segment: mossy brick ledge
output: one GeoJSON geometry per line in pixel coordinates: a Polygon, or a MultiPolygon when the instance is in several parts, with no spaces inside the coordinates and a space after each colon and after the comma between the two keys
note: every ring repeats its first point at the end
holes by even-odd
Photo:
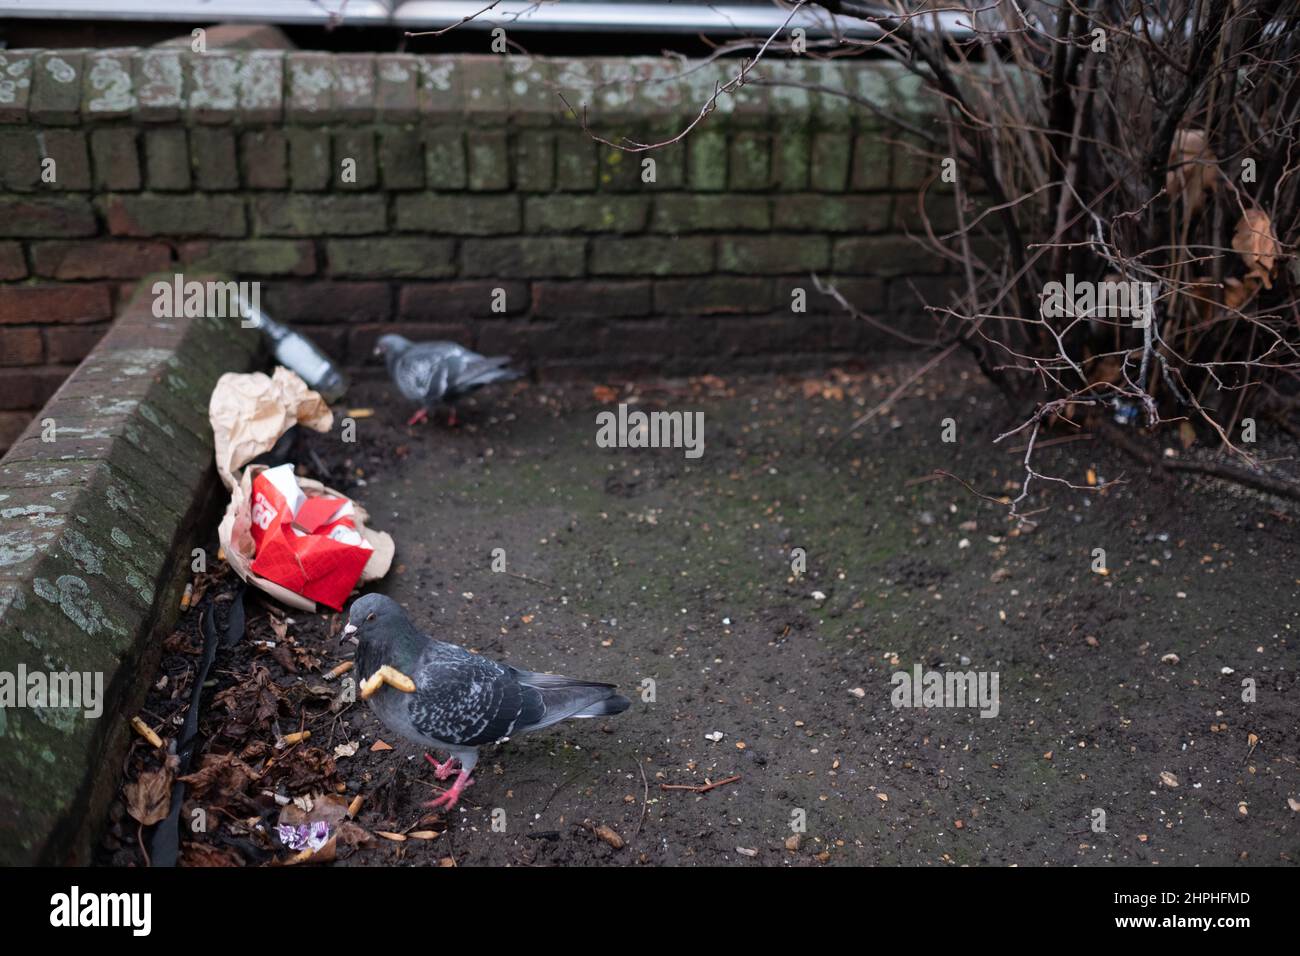
{"type": "Polygon", "coordinates": [[[102,714],[88,719],[82,709],[16,706],[0,709],[0,865],[87,862],[95,827],[117,782],[117,770],[129,738],[129,720],[142,700],[160,654],[162,637],[176,620],[195,534],[221,506],[206,408],[219,374],[256,368],[264,358],[259,336],[233,319],[157,319],[152,313],[151,280],[146,278],[105,337],[58,390],[0,462],[0,671],[102,673],[102,714]]]}

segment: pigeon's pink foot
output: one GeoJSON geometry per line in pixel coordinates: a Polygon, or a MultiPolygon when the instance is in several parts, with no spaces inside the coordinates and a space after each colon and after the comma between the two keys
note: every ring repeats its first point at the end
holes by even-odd
{"type": "Polygon", "coordinates": [[[457,762],[455,756],[449,756],[448,760],[444,763],[440,764],[430,754],[425,753],[425,759],[434,767],[435,775],[438,780],[445,780],[454,773],[453,765],[457,762]]]}
{"type": "Polygon", "coordinates": [[[421,408],[410,417],[407,422],[407,426],[413,426],[427,420],[428,416],[427,408],[421,408]]]}
{"type": "Polygon", "coordinates": [[[456,411],[454,407],[451,407],[449,411],[448,424],[449,427],[456,427],[458,423],[456,411]]]}
{"type": "Polygon", "coordinates": [[[462,769],[459,773],[456,780],[450,789],[423,806],[430,808],[441,808],[449,810],[454,808],[465,788],[471,784],[469,772],[462,769]]]}

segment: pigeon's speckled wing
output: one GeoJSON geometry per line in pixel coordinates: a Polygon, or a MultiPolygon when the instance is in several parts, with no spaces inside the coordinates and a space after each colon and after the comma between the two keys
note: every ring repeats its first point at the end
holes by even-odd
{"type": "Polygon", "coordinates": [[[412,677],[418,688],[409,698],[408,717],[415,728],[429,738],[460,746],[479,746],[498,741],[539,720],[545,712],[541,695],[536,689],[519,684],[512,668],[446,643],[431,641],[412,677]]]}
{"type": "Polygon", "coordinates": [[[446,391],[448,381],[447,354],[439,350],[411,348],[396,359],[392,368],[392,378],[404,396],[411,400],[428,404],[436,403],[446,391]]]}

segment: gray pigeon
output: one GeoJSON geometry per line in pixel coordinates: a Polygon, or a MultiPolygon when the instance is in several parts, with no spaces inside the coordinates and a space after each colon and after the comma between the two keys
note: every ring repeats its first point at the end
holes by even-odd
{"type": "Polygon", "coordinates": [[[631,701],[615,692],[615,685],[580,680],[522,670],[470,652],[457,645],[434,640],[416,628],[400,605],[386,596],[371,593],[355,600],[343,633],[358,642],[355,663],[358,678],[364,681],[386,665],[409,677],[416,687],[411,694],[385,684],[369,697],[370,706],[387,728],[413,742],[451,754],[442,765],[425,753],[439,780],[447,779],[458,761],[461,769],[451,788],[426,806],[454,808],[478,760],[478,748],[529,731],[541,729],[566,719],[616,715],[628,709],[631,701]]]}
{"type": "MultiPolygon", "coordinates": [[[[413,343],[401,335],[386,334],[377,339],[375,355],[384,357],[390,377],[404,396],[421,404],[421,408],[408,419],[407,425],[414,425],[426,419],[430,410],[440,402],[451,404],[461,396],[492,382],[513,380],[520,377],[520,372],[507,367],[510,360],[508,356],[485,357],[453,342],[439,341],[413,343]]],[[[455,425],[455,410],[452,406],[448,424],[455,425]]]]}

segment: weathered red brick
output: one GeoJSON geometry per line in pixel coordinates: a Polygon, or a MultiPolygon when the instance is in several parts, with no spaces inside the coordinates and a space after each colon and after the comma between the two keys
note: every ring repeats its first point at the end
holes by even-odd
{"type": "Polygon", "coordinates": [[[253,240],[185,243],[178,249],[180,258],[191,270],[202,270],[241,275],[293,275],[302,276],[314,274],[316,267],[315,246],[309,241],[266,239],[253,240]]]}
{"type": "Polygon", "coordinates": [[[385,189],[392,190],[421,189],[424,185],[424,155],[418,130],[395,127],[380,129],[379,163],[385,189]]]}
{"type": "Polygon", "coordinates": [[[29,192],[37,188],[41,177],[43,156],[37,131],[30,127],[0,130],[0,190],[29,192]]]}
{"type": "Polygon", "coordinates": [[[239,78],[239,94],[240,120],[246,124],[278,124],[283,121],[284,105],[284,69],[286,53],[279,50],[256,50],[244,54],[244,65],[239,78]]]}
{"type": "MultiPolygon", "coordinates": [[[[654,296],[654,311],[658,314],[692,314],[699,315],[760,313],[770,311],[773,306],[772,280],[764,278],[709,276],[696,279],[663,279],[655,281],[654,296]]],[[[620,308],[613,307],[609,314],[623,314],[620,308]]]]}
{"type": "Polygon", "coordinates": [[[13,324],[44,323],[87,323],[111,318],[112,311],[109,287],[105,285],[67,284],[39,284],[35,285],[0,285],[0,323],[13,324]]]}
{"type": "Polygon", "coordinates": [[[64,367],[0,369],[0,410],[36,410],[45,404],[72,370],[64,367]]]}
{"type": "Polygon", "coordinates": [[[21,412],[0,412],[0,454],[4,453],[18,438],[26,428],[32,417],[32,412],[28,411],[21,412]]]}
{"type": "Polygon", "coordinates": [[[540,318],[591,318],[615,316],[632,317],[649,315],[651,310],[651,283],[647,280],[626,281],[564,282],[539,281],[533,284],[533,314],[540,318]]]}
{"type": "Polygon", "coordinates": [[[34,198],[0,197],[0,237],[75,237],[93,235],[98,231],[93,209],[88,200],[80,198],[34,198]]]}
{"type": "Polygon", "coordinates": [[[128,117],[137,104],[133,89],[131,50],[113,50],[98,50],[86,56],[82,97],[82,111],[85,116],[95,119],[115,119],[128,117]]]}
{"type": "Polygon", "coordinates": [[[333,157],[332,172],[335,188],[344,191],[356,191],[373,189],[378,180],[378,174],[374,135],[370,129],[349,129],[335,134],[333,138],[333,157]]]}
{"type": "Polygon", "coordinates": [[[14,280],[26,278],[27,270],[21,245],[16,242],[8,242],[0,241],[0,280],[14,280]]]}
{"type": "Polygon", "coordinates": [[[713,240],[701,237],[638,237],[602,240],[593,244],[591,256],[591,273],[601,275],[676,275],[703,274],[713,271],[714,253],[713,240]]]}
{"type": "Polygon", "coordinates": [[[262,299],[267,311],[279,321],[323,324],[335,322],[359,323],[392,321],[392,295],[387,282],[337,282],[309,280],[297,282],[279,281],[262,283],[262,299]]]}
{"type": "Polygon", "coordinates": [[[288,89],[284,107],[286,119],[292,122],[328,122],[335,118],[334,111],[335,75],[330,54],[318,52],[292,52],[287,54],[286,66],[288,89]]]}
{"type": "Polygon", "coordinates": [[[240,141],[242,174],[245,185],[252,189],[282,190],[288,186],[287,143],[284,131],[274,129],[245,132],[240,141]]]}
{"type": "Polygon", "coordinates": [[[292,195],[260,196],[252,201],[257,234],[271,236],[358,235],[383,232],[386,225],[386,197],[381,194],[360,194],[316,197],[292,195]]]}
{"type": "Polygon", "coordinates": [[[48,327],[44,331],[47,360],[52,363],[77,363],[86,357],[95,345],[109,329],[109,323],[104,325],[48,327]]]}
{"type": "Polygon", "coordinates": [[[520,313],[529,307],[530,299],[527,283],[516,281],[475,280],[467,281],[402,284],[398,300],[398,319],[404,322],[436,322],[445,320],[448,316],[463,315],[473,317],[487,317],[520,313]],[[493,303],[502,301],[503,311],[494,311],[493,303]],[[497,290],[501,290],[502,296],[497,296],[497,290]]]}
{"type": "Polygon", "coordinates": [[[94,241],[51,241],[31,244],[33,267],[35,275],[63,279],[131,278],[168,268],[172,259],[170,248],[163,243],[125,240],[98,240],[94,241]]]}
{"type": "Polygon", "coordinates": [[[85,133],[71,130],[46,130],[41,138],[44,149],[43,159],[53,160],[53,180],[48,184],[49,188],[63,190],[87,190],[91,188],[91,169],[85,133]]]}
{"type": "Polygon", "coordinates": [[[0,103],[0,123],[21,123],[27,121],[32,71],[34,60],[33,50],[0,50],[0,70],[9,80],[10,95],[6,102],[0,103]]]}
{"type": "Polygon", "coordinates": [[[112,196],[101,200],[110,233],[119,236],[151,237],[156,236],[203,236],[240,237],[247,233],[244,205],[240,198],[220,196],[194,195],[160,196],[140,195],[136,196],[112,196]]]}
{"type": "Polygon", "coordinates": [[[290,128],[287,133],[289,151],[289,174],[294,191],[319,191],[327,189],[331,180],[330,134],[326,131],[317,129],[290,128]]]}
{"type": "Polygon", "coordinates": [[[108,191],[135,191],[141,188],[141,171],[136,142],[137,134],[135,129],[130,127],[95,129],[91,134],[91,149],[94,165],[94,181],[96,189],[108,191]]]}
{"type": "Polygon", "coordinates": [[[190,158],[186,130],[182,128],[152,129],[145,132],[145,146],[147,181],[150,189],[168,191],[188,191],[191,185],[190,158]]]}
{"type": "Polygon", "coordinates": [[[150,122],[173,120],[179,117],[183,101],[183,80],[182,57],[178,51],[159,48],[138,50],[133,57],[133,78],[137,103],[135,119],[150,122]]]}
{"type": "Polygon", "coordinates": [[[245,55],[233,52],[214,52],[183,54],[181,60],[183,70],[187,76],[188,100],[185,111],[190,121],[206,124],[219,124],[231,122],[239,113],[239,88],[240,74],[245,55]]]}
{"type": "Polygon", "coordinates": [[[375,101],[382,118],[391,122],[413,119],[417,114],[417,87],[419,76],[419,61],[416,56],[408,54],[381,54],[376,57],[376,86],[375,101]]]}
{"type": "Polygon", "coordinates": [[[370,53],[333,55],[332,62],[335,76],[334,97],[334,108],[339,118],[353,122],[368,120],[374,117],[375,95],[375,55],[370,53]]]}
{"type": "Polygon", "coordinates": [[[333,239],[325,244],[330,274],[334,276],[360,278],[386,276],[398,278],[436,278],[453,276],[456,272],[454,243],[450,240],[422,238],[333,239]]]}
{"type": "Polygon", "coordinates": [[[466,277],[553,278],[578,277],[584,273],[584,253],[586,240],[582,238],[557,238],[549,239],[525,237],[524,238],[468,239],[461,243],[461,274],[466,277]]]}
{"type": "Polygon", "coordinates": [[[32,84],[29,109],[33,121],[44,124],[73,124],[79,120],[82,74],[84,58],[83,53],[66,50],[55,50],[38,53],[32,71],[32,84]]]}
{"type": "Polygon", "coordinates": [[[0,328],[0,366],[25,366],[40,365],[43,361],[43,347],[40,328],[0,328]]]}
{"type": "Polygon", "coordinates": [[[230,129],[199,127],[190,131],[190,145],[197,189],[209,191],[230,190],[239,189],[239,174],[235,145],[235,135],[230,129]]]}

